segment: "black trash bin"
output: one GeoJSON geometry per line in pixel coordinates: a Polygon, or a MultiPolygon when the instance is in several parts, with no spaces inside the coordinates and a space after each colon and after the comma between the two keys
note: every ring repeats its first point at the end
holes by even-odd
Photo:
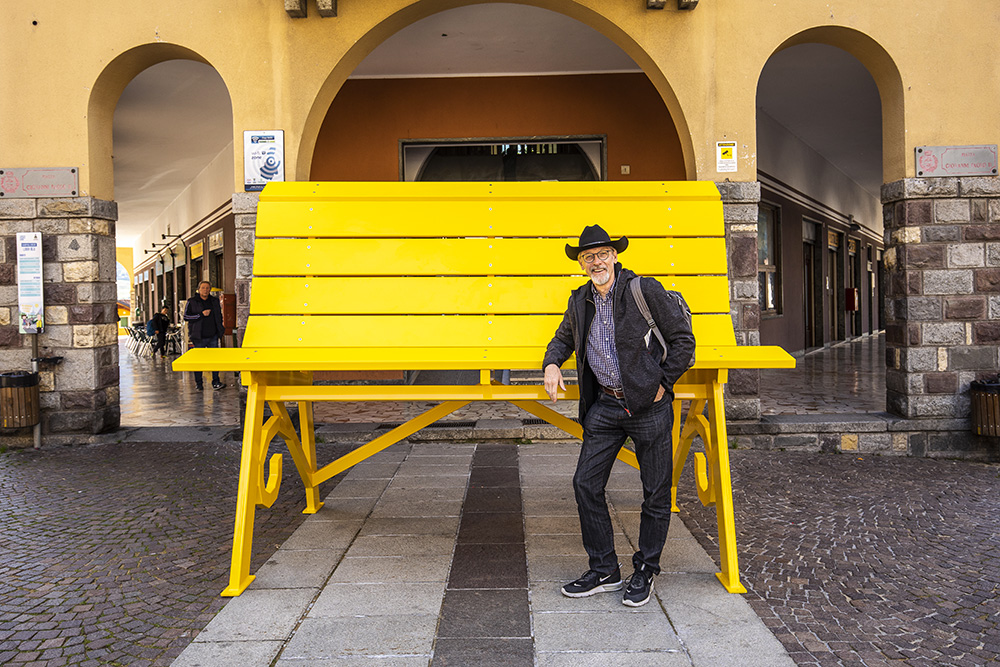
{"type": "Polygon", "coordinates": [[[991,381],[972,381],[970,391],[972,410],[972,430],[976,435],[991,436],[1000,436],[1000,379],[991,381]]]}
{"type": "Polygon", "coordinates": [[[39,408],[39,373],[17,371],[5,373],[0,373],[0,428],[18,428],[37,425],[40,419],[39,408]]]}

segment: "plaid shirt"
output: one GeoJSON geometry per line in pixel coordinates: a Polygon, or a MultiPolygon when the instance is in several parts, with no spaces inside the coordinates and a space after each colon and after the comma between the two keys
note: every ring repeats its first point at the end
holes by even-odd
{"type": "Polygon", "coordinates": [[[595,287],[591,284],[593,301],[596,308],[596,312],[590,328],[587,343],[587,361],[599,384],[612,389],[619,390],[623,388],[618,357],[615,341],[615,329],[613,315],[613,296],[614,290],[610,290],[606,298],[601,296],[595,287]]]}

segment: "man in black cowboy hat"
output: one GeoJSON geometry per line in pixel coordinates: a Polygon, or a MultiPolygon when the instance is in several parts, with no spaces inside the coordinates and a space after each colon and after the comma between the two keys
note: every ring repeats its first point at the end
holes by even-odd
{"type": "Polygon", "coordinates": [[[673,385],[693,362],[695,344],[688,307],[679,293],[667,291],[653,278],[642,279],[616,262],[617,255],[629,246],[626,236],[615,241],[598,225],[585,227],[576,247],[566,244],[566,252],[590,276],[590,282],[572,292],[565,315],[546,351],[543,363],[546,391],[554,402],[559,389],[565,390],[560,366],[575,352],[580,389],[579,416],[585,432],[573,482],[589,568],[579,579],[563,586],[562,593],[571,598],[624,589],[623,604],[638,607],[649,601],[667,534],[671,513],[673,385]],[[614,534],[605,497],[605,487],[618,452],[628,437],[633,441],[640,468],[644,499],[641,512],[638,550],[633,556],[634,574],[623,583],[614,544],[614,534]],[[633,280],[640,280],[641,292],[664,341],[665,353],[628,287],[633,280]]]}

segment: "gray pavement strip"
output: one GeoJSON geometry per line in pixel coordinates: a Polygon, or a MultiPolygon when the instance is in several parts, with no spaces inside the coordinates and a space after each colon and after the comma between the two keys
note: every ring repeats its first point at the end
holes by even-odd
{"type": "Polygon", "coordinates": [[[171,663],[172,667],[244,667],[260,665],[270,665],[283,646],[283,641],[271,640],[269,641],[241,641],[195,642],[191,644],[171,663]]]}
{"type": "Polygon", "coordinates": [[[349,583],[331,583],[326,586],[308,613],[309,618],[327,618],[331,617],[348,618],[366,616],[375,616],[398,615],[402,610],[415,614],[439,614],[446,586],[443,582],[427,583],[401,582],[388,586],[381,582],[369,584],[351,582],[349,583]]]}
{"type": "Polygon", "coordinates": [[[325,584],[343,552],[331,549],[313,550],[296,550],[281,548],[261,566],[247,590],[293,588],[309,588],[318,589],[325,584]]]}
{"type": "Polygon", "coordinates": [[[359,536],[352,544],[348,554],[353,557],[420,556],[451,556],[454,551],[455,541],[455,536],[431,535],[424,535],[415,540],[412,536],[391,536],[359,536]]]}
{"type": "Polygon", "coordinates": [[[430,658],[438,617],[438,613],[430,614],[406,614],[343,618],[307,618],[303,620],[299,629],[289,641],[282,653],[282,659],[310,660],[327,659],[337,656],[425,656],[425,661],[430,658]]]}
{"type": "Polygon", "coordinates": [[[647,650],[663,650],[670,649],[681,650],[682,646],[665,615],[654,613],[630,614],[632,610],[619,604],[621,611],[574,613],[537,613],[533,615],[533,629],[535,636],[535,644],[537,652],[566,651],[598,652],[625,651],[642,647],[647,650]]]}
{"type": "Polygon", "coordinates": [[[682,651],[659,651],[657,652],[626,652],[576,653],[564,652],[560,653],[544,652],[537,653],[536,667],[690,667],[691,662],[687,654],[682,651]]]}
{"type": "MultiPolygon", "coordinates": [[[[327,659],[317,658],[309,659],[307,663],[310,667],[316,666],[345,667],[427,667],[430,656],[426,655],[417,655],[413,656],[385,656],[369,657],[361,656],[351,657],[339,656],[327,659]]],[[[279,667],[303,667],[303,660],[295,658],[287,659],[281,658],[275,664],[279,667]]]]}
{"type": "Polygon", "coordinates": [[[380,557],[346,557],[337,568],[330,579],[330,583],[384,583],[407,582],[445,582],[448,577],[452,558],[451,554],[436,556],[380,557]]]}
{"type": "Polygon", "coordinates": [[[287,589],[247,590],[237,597],[232,598],[195,639],[193,643],[284,640],[290,635],[302,616],[303,609],[317,596],[319,589],[287,589]]]}

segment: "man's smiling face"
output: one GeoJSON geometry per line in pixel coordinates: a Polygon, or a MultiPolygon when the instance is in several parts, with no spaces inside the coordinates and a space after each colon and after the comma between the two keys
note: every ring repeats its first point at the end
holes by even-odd
{"type": "Polygon", "coordinates": [[[603,287],[614,278],[614,267],[618,253],[611,247],[605,246],[581,252],[578,256],[578,261],[585,272],[596,286],[603,287]]]}

